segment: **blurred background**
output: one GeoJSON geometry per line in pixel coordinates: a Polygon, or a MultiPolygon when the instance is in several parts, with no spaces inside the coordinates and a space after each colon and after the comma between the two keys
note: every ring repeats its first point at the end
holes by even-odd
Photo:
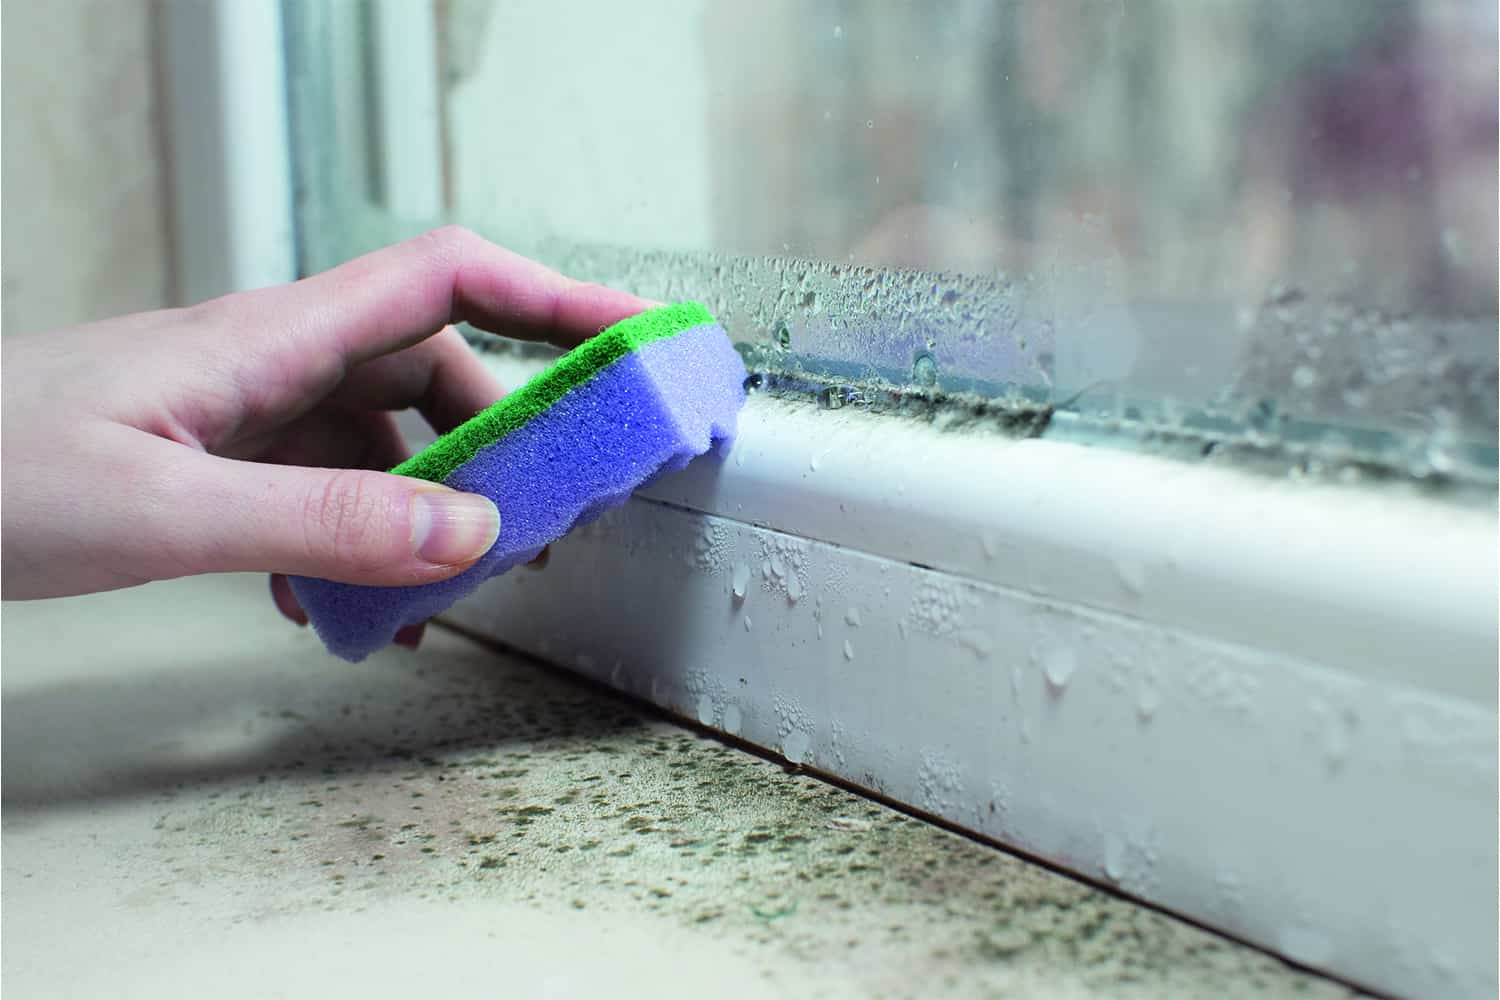
{"type": "Polygon", "coordinates": [[[1012,3],[828,4],[717,4],[705,16],[715,229],[736,252],[798,254],[940,270],[1023,273],[1063,255],[1118,256],[1133,298],[1259,297],[1278,281],[1383,307],[1440,315],[1491,313],[1496,297],[1495,4],[1445,0],[1257,0],[1032,0],[1012,3]]]}
{"type": "MultiPolygon", "coordinates": [[[[571,169],[556,149],[610,155],[578,134],[646,125],[664,154],[708,159],[688,184],[639,183],[603,193],[594,177],[568,200],[588,203],[592,232],[630,243],[629,216],[692,205],[693,222],[670,227],[657,246],[796,256],[935,270],[1023,272],[1061,253],[1119,254],[1139,295],[1260,295],[1277,282],[1425,313],[1491,315],[1496,301],[1496,5],[1475,0],[1161,0],[1128,4],[1107,0],[909,4],[666,2],[647,16],[622,17],[603,7],[567,40],[552,31],[582,12],[528,0],[435,0],[443,56],[447,216],[511,224],[518,198],[566,226],[569,209],[547,207],[571,169]],[[597,61],[590,38],[608,39],[622,79],[590,109],[577,83],[546,79],[597,61]],[[515,160],[517,143],[534,151],[514,168],[488,153],[515,160]],[[658,88],[672,97],[665,105],[640,100],[658,88]],[[535,110],[497,108],[500,94],[535,110]],[[550,134],[539,134],[536,111],[547,113],[550,134]],[[660,83],[642,94],[642,69],[660,83]]],[[[146,0],[3,1],[5,229],[17,249],[5,263],[6,330],[157,304],[172,297],[158,5],[146,0]]]]}
{"type": "Polygon", "coordinates": [[[768,254],[942,271],[1021,274],[1061,258],[1117,258],[1133,298],[1257,298],[1279,282],[1384,308],[1440,315],[1493,314],[1496,295],[1496,13],[1484,0],[1021,0],[911,4],[775,1],[756,4],[671,0],[626,14],[601,5],[527,0],[448,0],[437,7],[443,48],[445,204],[449,214],[513,226],[526,238],[554,235],[745,255],[768,254]],[[653,232],[644,214],[669,220],[653,232]]]}
{"type": "Polygon", "coordinates": [[[175,263],[170,238],[166,137],[162,112],[157,8],[147,0],[61,0],[55,3],[0,1],[0,159],[3,189],[3,251],[3,333],[39,330],[173,303],[175,263]]]}

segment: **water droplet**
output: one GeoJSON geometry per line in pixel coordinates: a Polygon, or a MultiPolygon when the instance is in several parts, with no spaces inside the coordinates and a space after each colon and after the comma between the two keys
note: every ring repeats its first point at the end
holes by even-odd
{"type": "Polygon", "coordinates": [[[787,597],[790,602],[795,603],[800,599],[803,593],[803,586],[800,579],[797,575],[793,574],[787,581],[786,588],[787,597]]]}
{"type": "Polygon", "coordinates": [[[1160,706],[1160,695],[1154,687],[1146,686],[1141,691],[1138,697],[1136,708],[1138,717],[1143,724],[1151,721],[1160,706]]]}
{"type": "Polygon", "coordinates": [[[1334,715],[1329,721],[1324,733],[1324,750],[1329,767],[1335,769],[1341,768],[1347,759],[1352,744],[1357,723],[1357,717],[1352,710],[1347,709],[1334,715]]]}
{"type": "Polygon", "coordinates": [[[936,363],[931,354],[924,352],[917,355],[913,363],[912,376],[914,383],[926,387],[936,386],[938,376],[936,363]]]}
{"type": "Polygon", "coordinates": [[[993,639],[988,633],[978,629],[967,629],[957,633],[956,638],[959,643],[967,648],[977,657],[981,659],[987,658],[993,650],[993,639]]]}
{"type": "Polygon", "coordinates": [[[745,632],[750,632],[752,628],[752,621],[750,616],[746,615],[743,620],[745,632]]]}
{"type": "Polygon", "coordinates": [[[998,553],[998,541],[992,533],[987,530],[981,533],[981,547],[984,554],[987,559],[994,559],[998,553]]]}
{"type": "Polygon", "coordinates": [[[1315,369],[1307,365],[1299,365],[1294,371],[1292,377],[1293,385],[1299,389],[1305,390],[1313,387],[1319,383],[1319,375],[1315,369]]]}
{"type": "Polygon", "coordinates": [[[1461,442],[1452,417],[1444,412],[1435,419],[1436,426],[1426,443],[1424,457],[1426,465],[1435,473],[1441,475],[1448,475],[1453,473],[1459,464],[1461,442]]]}
{"type": "Polygon", "coordinates": [[[896,624],[897,631],[901,639],[905,640],[907,635],[907,628],[904,620],[898,620],[896,624]]]}
{"type": "Polygon", "coordinates": [[[801,764],[807,757],[810,747],[810,738],[808,734],[799,729],[793,729],[782,741],[783,756],[792,764],[801,764]]]}
{"type": "Polygon", "coordinates": [[[846,639],[843,644],[843,654],[846,660],[851,661],[854,659],[854,650],[851,641],[846,639]]]}
{"type": "Polygon", "coordinates": [[[873,119],[867,120],[866,125],[867,129],[872,129],[874,125],[873,119]]]}
{"type": "Polygon", "coordinates": [[[706,694],[699,697],[696,710],[698,721],[705,726],[713,724],[715,712],[712,698],[706,694]]]}
{"type": "Polygon", "coordinates": [[[817,637],[820,641],[824,636],[824,632],[823,627],[820,622],[817,626],[816,631],[817,637]]]}
{"type": "Polygon", "coordinates": [[[859,627],[861,624],[861,617],[857,606],[851,606],[847,610],[844,617],[847,624],[852,627],[859,627]]]}
{"type": "Polygon", "coordinates": [[[742,721],[742,713],[737,705],[729,704],[724,708],[721,727],[723,731],[731,735],[738,735],[741,729],[742,721]]]}
{"type": "Polygon", "coordinates": [[[825,110],[823,117],[824,121],[831,121],[832,115],[831,110],[825,110]]]}
{"type": "Polygon", "coordinates": [[[778,578],[785,576],[785,565],[782,559],[777,555],[772,555],[770,562],[771,572],[778,578]]]}
{"type": "Polygon", "coordinates": [[[761,566],[762,577],[769,580],[772,574],[772,567],[769,560],[763,560],[761,566]]]}
{"type": "Polygon", "coordinates": [[[1048,651],[1043,662],[1043,674],[1050,688],[1056,692],[1061,692],[1068,684],[1077,667],[1076,655],[1070,647],[1059,646],[1048,651]]]}
{"type": "Polygon", "coordinates": [[[1144,590],[1146,579],[1145,569],[1142,563],[1134,559],[1121,559],[1116,562],[1115,569],[1122,586],[1131,596],[1139,596],[1144,590]]]}
{"type": "Polygon", "coordinates": [[[1104,872],[1111,881],[1119,883],[1124,874],[1126,845],[1119,837],[1111,835],[1106,840],[1104,856],[1104,872]]]}
{"type": "Polygon", "coordinates": [[[1430,442],[1428,447],[1427,462],[1432,471],[1440,475],[1446,475],[1451,474],[1457,465],[1457,460],[1454,453],[1434,442],[1430,442]]]}
{"type": "Polygon", "coordinates": [[[791,332],[785,323],[781,323],[777,325],[774,335],[774,340],[779,349],[785,350],[789,350],[791,346],[791,332]]]}
{"type": "Polygon", "coordinates": [[[731,585],[732,595],[736,601],[742,601],[746,598],[751,571],[747,564],[741,562],[736,564],[732,572],[731,585]]]}

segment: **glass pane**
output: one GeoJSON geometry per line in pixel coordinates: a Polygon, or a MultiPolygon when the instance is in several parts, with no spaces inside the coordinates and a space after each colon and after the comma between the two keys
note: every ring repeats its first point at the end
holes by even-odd
{"type": "Polygon", "coordinates": [[[1497,231],[1496,12],[1491,0],[1209,0],[887,3],[583,2],[448,0],[431,9],[438,119],[426,134],[404,109],[411,94],[390,84],[390,3],[292,4],[294,95],[303,183],[305,263],[315,268],[446,218],[568,271],[663,299],[698,298],[715,310],[770,388],[817,393],[826,402],[934,413],[956,406],[1044,434],[1268,463],[1279,469],[1377,470],[1428,480],[1495,484],[1497,231]],[[425,200],[389,190],[390,134],[411,126],[434,147],[429,218],[402,209],[425,200]]]}

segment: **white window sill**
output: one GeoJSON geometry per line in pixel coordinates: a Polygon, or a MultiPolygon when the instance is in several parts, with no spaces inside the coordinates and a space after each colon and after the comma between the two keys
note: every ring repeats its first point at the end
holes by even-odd
{"type": "Polygon", "coordinates": [[[506,575],[452,612],[457,624],[651,700],[666,709],[1285,955],[1380,990],[1419,995],[1484,995],[1494,987],[1496,849],[1496,528],[1493,511],[1452,506],[1397,491],[1285,481],[1110,449],[942,432],[917,422],[752,397],[730,456],[702,459],[558,544],[546,573],[506,575]]]}

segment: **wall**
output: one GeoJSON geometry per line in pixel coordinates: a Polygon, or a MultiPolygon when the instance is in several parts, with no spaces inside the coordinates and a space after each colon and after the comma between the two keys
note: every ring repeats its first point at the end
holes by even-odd
{"type": "Polygon", "coordinates": [[[44,329],[171,304],[173,266],[168,223],[166,162],[158,68],[157,12],[150,0],[2,0],[3,35],[0,123],[0,158],[3,162],[3,207],[0,211],[0,238],[3,242],[3,330],[6,335],[44,329]]]}

